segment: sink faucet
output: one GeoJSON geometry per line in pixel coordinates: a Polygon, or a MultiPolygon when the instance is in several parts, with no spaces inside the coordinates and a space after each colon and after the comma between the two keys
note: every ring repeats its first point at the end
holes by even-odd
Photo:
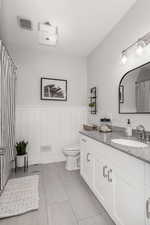
{"type": "Polygon", "coordinates": [[[136,131],[137,137],[140,141],[145,142],[146,140],[146,133],[145,129],[143,125],[140,125],[136,127],[136,131]]]}

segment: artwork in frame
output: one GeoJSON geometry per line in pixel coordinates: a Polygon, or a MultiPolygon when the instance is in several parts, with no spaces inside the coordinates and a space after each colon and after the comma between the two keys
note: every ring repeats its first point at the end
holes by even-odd
{"type": "Polygon", "coordinates": [[[67,101],[67,80],[60,79],[46,78],[41,78],[41,100],[45,100],[62,101],[67,101]]]}

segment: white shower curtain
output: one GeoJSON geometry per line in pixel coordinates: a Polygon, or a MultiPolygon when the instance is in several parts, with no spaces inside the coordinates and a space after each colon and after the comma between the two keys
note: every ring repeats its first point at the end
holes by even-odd
{"type": "Polygon", "coordinates": [[[150,112],[150,80],[145,80],[147,81],[143,81],[136,84],[136,102],[137,112],[150,112]]]}
{"type": "Polygon", "coordinates": [[[7,50],[1,41],[1,50],[0,48],[1,56],[1,62],[0,60],[1,66],[1,115],[1,146],[5,146],[8,150],[8,154],[9,160],[13,160],[15,155],[14,149],[15,143],[15,89],[16,71],[16,67],[13,62],[11,57],[9,55],[7,50]]]}

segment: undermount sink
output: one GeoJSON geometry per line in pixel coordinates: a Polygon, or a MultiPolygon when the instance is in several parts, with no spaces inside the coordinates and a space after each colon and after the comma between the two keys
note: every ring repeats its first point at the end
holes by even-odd
{"type": "Polygon", "coordinates": [[[125,146],[132,147],[141,148],[148,147],[148,145],[144,143],[134,140],[120,139],[112,139],[112,141],[113,143],[125,146]]]}

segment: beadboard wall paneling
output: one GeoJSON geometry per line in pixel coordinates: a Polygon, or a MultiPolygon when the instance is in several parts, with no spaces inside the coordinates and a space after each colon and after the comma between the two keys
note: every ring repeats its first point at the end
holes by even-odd
{"type": "Polygon", "coordinates": [[[29,159],[29,164],[42,163],[47,163],[61,161],[65,160],[65,159],[62,153],[63,146],[70,144],[79,142],[79,134],[78,132],[81,128],[83,123],[86,122],[87,116],[87,111],[86,107],[79,106],[75,107],[70,106],[68,107],[64,106],[64,107],[53,106],[53,107],[20,106],[16,108],[16,141],[24,139],[29,141],[28,149],[29,159]]]}

